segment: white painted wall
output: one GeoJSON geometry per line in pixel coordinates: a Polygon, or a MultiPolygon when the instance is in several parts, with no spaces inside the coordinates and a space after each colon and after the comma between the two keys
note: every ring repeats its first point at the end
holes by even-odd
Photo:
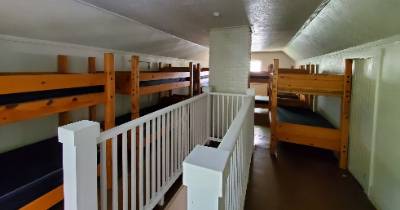
{"type": "MultiPolygon", "coordinates": [[[[150,62],[153,69],[158,68],[158,62],[169,63],[175,66],[187,66],[189,61],[181,59],[148,55],[131,52],[117,51],[109,49],[96,48],[79,45],[30,39],[4,35],[0,35],[0,72],[36,72],[40,71],[47,72],[55,72],[57,69],[57,54],[62,54],[69,55],[70,66],[71,72],[87,72],[87,57],[91,56],[95,56],[98,71],[103,69],[103,52],[115,52],[115,59],[116,69],[129,71],[130,67],[129,59],[132,55],[136,55],[140,56],[140,60],[150,62]]],[[[56,114],[51,116],[14,123],[6,125],[0,126],[0,153],[10,150],[48,138],[55,136],[57,131],[58,119],[56,114]]],[[[130,112],[130,108],[129,97],[120,95],[117,95],[116,110],[117,115],[119,115],[130,112]]],[[[158,101],[158,94],[150,96],[142,97],[140,104],[142,108],[153,104],[158,101]]],[[[87,108],[73,112],[73,120],[82,120],[88,118],[87,108]]],[[[102,119],[103,112],[101,106],[98,110],[99,119],[102,119]]],[[[141,69],[146,70],[148,66],[141,62],[141,69]]],[[[207,66],[207,63],[202,63],[203,66],[207,66]]]]}
{"type": "Polygon", "coordinates": [[[269,52],[252,52],[251,55],[251,60],[254,61],[252,60],[260,61],[261,63],[261,67],[262,71],[267,71],[270,64],[273,64],[273,59],[279,59],[280,63],[279,62],[280,67],[285,68],[289,68],[295,65],[295,61],[284,52],[282,51],[273,51],[269,52]]]}
{"type": "MultiPolygon", "coordinates": [[[[251,61],[259,61],[261,64],[261,71],[267,71],[270,64],[273,64],[273,59],[279,59],[281,68],[289,68],[295,65],[295,61],[286,54],[285,52],[281,51],[272,51],[270,52],[252,52],[251,55],[251,61]]],[[[265,83],[251,83],[249,87],[255,89],[256,93],[256,95],[261,96],[267,96],[267,91],[268,85],[265,83]]]]}
{"type": "Polygon", "coordinates": [[[220,28],[211,30],[210,35],[210,84],[217,92],[245,93],[247,88],[250,65],[250,56],[251,34],[249,26],[240,26],[242,27],[220,28]]]}
{"type": "MultiPolygon", "coordinates": [[[[351,130],[350,138],[349,169],[359,180],[365,188],[366,192],[378,209],[385,210],[395,210],[400,209],[400,154],[399,150],[400,146],[400,100],[399,96],[400,86],[400,35],[337,52],[316,57],[300,61],[298,64],[314,63],[319,65],[320,72],[331,72],[342,73],[344,68],[344,59],[348,58],[363,59],[367,59],[368,64],[355,64],[355,71],[363,71],[362,76],[353,81],[353,87],[356,88],[357,94],[353,93],[352,98],[351,120],[350,124],[351,130]],[[367,109],[359,111],[362,108],[356,106],[357,102],[359,104],[364,103],[362,109],[367,109]],[[363,132],[370,133],[369,136],[360,136],[363,132]],[[362,177],[368,178],[362,181],[362,177]],[[361,114],[362,117],[356,117],[361,114]]],[[[318,110],[337,126],[339,123],[340,103],[340,99],[332,97],[318,97],[318,110]]]]}

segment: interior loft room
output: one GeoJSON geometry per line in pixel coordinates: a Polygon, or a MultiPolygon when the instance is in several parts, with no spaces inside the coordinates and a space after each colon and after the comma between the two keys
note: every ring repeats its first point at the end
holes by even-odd
{"type": "Polygon", "coordinates": [[[400,204],[400,99],[400,28],[397,23],[400,18],[400,0],[217,0],[163,0],[155,1],[133,0],[34,0],[1,0],[0,12],[0,210],[242,210],[400,210],[400,204]]]}

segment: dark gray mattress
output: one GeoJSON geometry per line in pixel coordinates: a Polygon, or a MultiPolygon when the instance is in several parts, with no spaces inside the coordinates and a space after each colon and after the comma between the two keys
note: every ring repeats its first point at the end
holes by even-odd
{"type": "Polygon", "coordinates": [[[305,125],[322,127],[327,128],[335,128],[329,121],[319,114],[309,109],[296,107],[284,107],[280,106],[279,108],[278,106],[278,119],[280,122],[284,122],[298,124],[305,125]]]}

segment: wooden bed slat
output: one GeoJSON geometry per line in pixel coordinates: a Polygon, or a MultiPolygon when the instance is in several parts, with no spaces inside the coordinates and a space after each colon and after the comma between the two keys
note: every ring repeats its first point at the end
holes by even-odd
{"type": "Polygon", "coordinates": [[[50,208],[59,202],[63,200],[63,185],[61,185],[40,197],[26,205],[19,209],[20,210],[31,210],[44,209],[48,209],[50,208]]]}
{"type": "Polygon", "coordinates": [[[150,86],[140,87],[140,95],[146,95],[160,92],[165,91],[181,88],[188,87],[190,86],[190,81],[184,81],[182,82],[178,82],[162,84],[158,85],[150,86]]]}
{"type": "MultiPolygon", "coordinates": [[[[190,72],[140,72],[139,77],[140,81],[149,81],[169,79],[173,79],[186,78],[190,77],[190,72]]],[[[116,72],[116,89],[117,93],[124,94],[130,94],[131,90],[130,91],[131,83],[131,72],[116,72]]],[[[153,87],[157,87],[161,85],[156,85],[153,87]]],[[[161,92],[162,90],[158,91],[153,93],[161,92]]],[[[173,83],[168,83],[171,84],[175,84],[173,83]]],[[[173,88],[171,89],[176,89],[177,88],[173,88]]],[[[188,86],[184,86],[182,87],[186,87],[188,86]]],[[[140,88],[144,88],[146,87],[142,87],[140,88]]]]}
{"type": "Polygon", "coordinates": [[[5,94],[22,93],[40,91],[59,89],[73,88],[95,86],[100,85],[104,85],[104,74],[60,74],[55,73],[51,74],[22,74],[0,76],[0,94],[5,94]]]}
{"type": "Polygon", "coordinates": [[[185,78],[190,77],[190,72],[140,72],[140,81],[148,81],[157,80],[170,79],[185,78]]]}
{"type": "Polygon", "coordinates": [[[35,118],[49,115],[67,111],[90,106],[98,104],[103,103],[105,98],[104,93],[94,93],[91,94],[63,97],[51,99],[41,100],[36,101],[17,104],[6,105],[0,106],[0,125],[35,118]]]}
{"type": "Polygon", "coordinates": [[[343,95],[343,83],[344,79],[343,75],[324,75],[320,74],[316,75],[286,74],[279,74],[278,79],[278,88],[280,92],[301,93],[321,95],[343,95]]]}
{"type": "Polygon", "coordinates": [[[340,149],[340,145],[341,133],[339,129],[326,128],[304,125],[288,123],[278,123],[276,128],[276,132],[277,138],[281,141],[311,146],[330,150],[339,151],[340,149]]]}
{"type": "Polygon", "coordinates": [[[303,69],[291,69],[283,68],[279,68],[279,74],[285,74],[289,73],[290,74],[308,74],[309,72],[303,69]]]}

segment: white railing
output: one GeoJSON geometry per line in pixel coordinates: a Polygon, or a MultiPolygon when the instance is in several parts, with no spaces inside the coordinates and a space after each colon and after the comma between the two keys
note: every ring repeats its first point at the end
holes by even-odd
{"type": "MultiPolygon", "coordinates": [[[[226,134],[223,129],[216,128],[220,133],[224,134],[221,142],[218,148],[213,148],[199,145],[193,150],[185,160],[183,164],[183,182],[187,187],[187,209],[192,210],[201,210],[205,209],[214,210],[220,210],[229,209],[238,210],[244,208],[244,202],[253,147],[253,134],[254,119],[253,115],[254,103],[254,93],[252,92],[247,95],[242,97],[242,102],[235,107],[226,109],[222,107],[222,113],[217,112],[219,116],[231,115],[231,110],[239,109],[232,119],[234,121],[228,120],[228,126],[226,134]]],[[[221,125],[213,119],[213,128],[221,125]]]]}
{"type": "Polygon", "coordinates": [[[243,103],[246,95],[238,94],[220,93],[213,92],[209,93],[210,97],[210,106],[209,110],[210,118],[210,124],[209,139],[215,141],[221,142],[223,137],[229,128],[231,124],[243,103]]]}
{"type": "MultiPolygon", "coordinates": [[[[242,183],[246,183],[247,173],[239,172],[243,169],[247,170],[249,159],[240,159],[244,163],[238,164],[238,158],[242,158],[242,153],[247,152],[248,146],[242,139],[247,137],[247,131],[243,123],[248,122],[248,126],[252,126],[252,122],[243,110],[248,110],[250,96],[237,94],[213,93],[205,93],[157,111],[109,130],[100,133],[100,123],[88,121],[82,121],[70,124],[59,128],[59,139],[63,144],[64,186],[64,201],[65,209],[109,209],[152,209],[159,203],[163,203],[163,196],[182,173],[184,160],[197,145],[203,145],[209,140],[222,141],[218,151],[226,151],[229,164],[233,165],[234,171],[229,172],[230,176],[225,178],[227,189],[223,192],[230,193],[223,197],[242,196],[243,192],[234,195],[236,187],[229,185],[233,180],[243,179],[242,183]],[[96,159],[100,155],[99,161],[96,159]]],[[[205,156],[202,160],[209,160],[210,157],[205,156]]],[[[211,159],[209,165],[215,161],[211,159]]],[[[231,205],[227,199],[227,206],[231,205]]],[[[204,183],[208,184],[208,179],[204,183]]]]}
{"type": "Polygon", "coordinates": [[[182,173],[182,161],[197,144],[203,145],[207,140],[207,94],[203,94],[152,113],[109,130],[100,133],[99,123],[94,122],[82,121],[64,126],[59,128],[59,138],[63,145],[65,209],[97,209],[98,205],[97,187],[97,145],[100,144],[100,200],[99,204],[101,209],[152,209],[162,200],[165,193],[182,173]],[[111,156],[112,166],[112,186],[107,186],[107,155],[111,156]],[[109,197],[112,201],[111,205],[107,204],[109,197]],[[111,141],[112,147],[107,146],[111,141]],[[108,190],[111,187],[111,196],[108,190]],[[123,190],[118,190],[121,185],[123,190]]]}

